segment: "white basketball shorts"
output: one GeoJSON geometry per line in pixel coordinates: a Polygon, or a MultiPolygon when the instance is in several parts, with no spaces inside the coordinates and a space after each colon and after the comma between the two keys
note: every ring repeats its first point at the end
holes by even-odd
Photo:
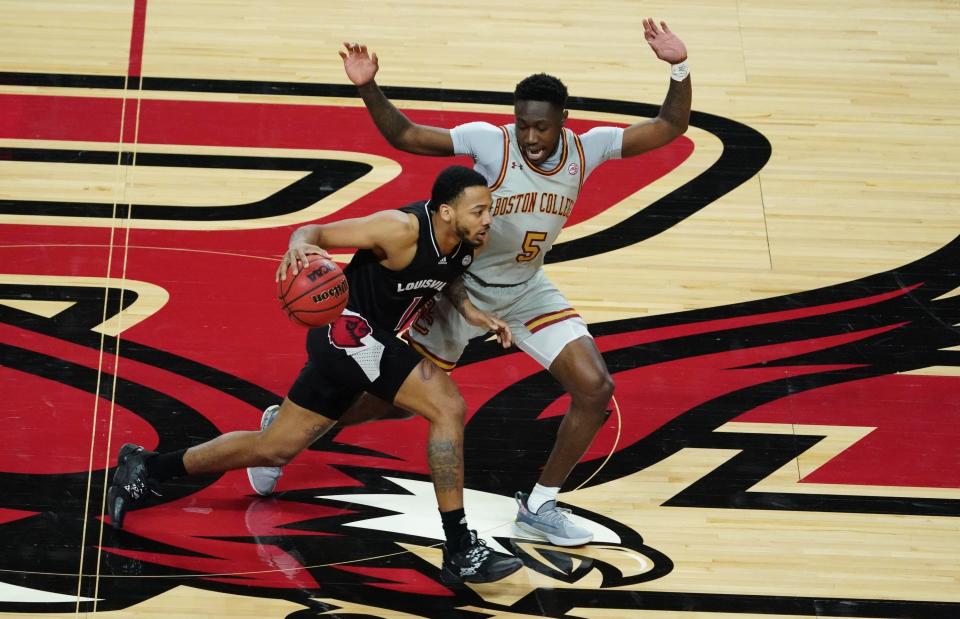
{"type": "MultiPolygon", "coordinates": [[[[556,357],[569,342],[584,336],[590,337],[587,325],[562,294],[548,279],[542,269],[538,269],[535,275],[521,285],[507,287],[484,286],[469,276],[465,276],[466,288],[471,300],[477,308],[497,316],[510,326],[514,343],[548,369],[556,357]]],[[[411,326],[406,336],[416,350],[442,368],[448,371],[455,367],[469,340],[486,333],[484,329],[468,324],[443,294],[438,294],[430,305],[426,306],[411,326]]]]}

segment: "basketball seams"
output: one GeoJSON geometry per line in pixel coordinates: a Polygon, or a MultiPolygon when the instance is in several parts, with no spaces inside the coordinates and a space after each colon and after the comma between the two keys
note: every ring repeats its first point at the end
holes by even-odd
{"type": "Polygon", "coordinates": [[[331,308],[314,310],[298,310],[288,311],[288,317],[293,321],[302,326],[310,328],[321,328],[316,325],[308,324],[298,317],[299,314],[303,314],[326,313],[336,309],[342,310],[347,305],[347,299],[345,298],[342,302],[342,306],[338,308],[336,306],[331,308]]]}
{"type": "Polygon", "coordinates": [[[278,280],[278,298],[282,300],[286,295],[289,291],[293,284],[296,277],[297,276],[291,277],[284,280],[278,280]],[[284,289],[284,283],[288,284],[287,285],[286,289],[284,289]]]}
{"type": "Polygon", "coordinates": [[[310,328],[324,326],[336,319],[347,305],[349,298],[349,285],[342,270],[335,262],[322,259],[320,263],[309,264],[295,275],[287,278],[289,280],[284,287],[284,280],[278,283],[279,299],[283,310],[294,323],[310,328]],[[327,263],[333,267],[317,281],[309,281],[309,275],[313,275],[327,263]],[[311,295],[328,295],[320,302],[312,302],[311,295]],[[332,295],[328,293],[342,287],[342,294],[332,295]],[[292,298],[283,298],[292,294],[297,294],[292,298]],[[313,322],[306,322],[309,317],[313,322]]]}

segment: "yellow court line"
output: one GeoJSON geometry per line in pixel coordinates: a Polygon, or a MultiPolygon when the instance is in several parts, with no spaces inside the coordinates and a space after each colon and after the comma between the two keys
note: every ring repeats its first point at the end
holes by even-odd
{"type": "MultiPolygon", "coordinates": [[[[266,256],[214,250],[195,249],[175,247],[152,246],[130,245],[129,247],[135,249],[145,249],[167,251],[175,251],[248,258],[273,262],[279,262],[283,254],[277,254],[270,256],[266,256]]],[[[73,244],[69,243],[55,244],[44,243],[46,244],[32,244],[0,245],[0,249],[12,248],[51,247],[91,247],[95,248],[104,247],[108,247],[108,245],[95,244],[73,244]]],[[[330,256],[337,262],[348,262],[354,254],[337,253],[330,253],[330,256]]]]}
{"type": "MultiPolygon", "coordinates": [[[[109,475],[109,465],[112,452],[112,435],[116,406],[116,393],[119,371],[123,311],[117,315],[117,334],[115,338],[114,358],[107,438],[103,467],[103,490],[100,508],[99,538],[97,550],[96,573],[93,598],[93,612],[96,612],[99,599],[100,572],[107,496],[107,490],[110,482],[109,475]]],[[[129,254],[132,214],[132,203],[128,200],[126,204],[126,230],[124,240],[124,252],[121,269],[119,307],[123,308],[126,289],[126,279],[129,254]]],[[[137,160],[140,123],[142,83],[143,78],[139,75],[138,82],[133,142],[131,149],[132,155],[130,168],[135,168],[137,160]]],[[[92,477],[93,473],[92,468],[88,477],[92,477]]],[[[121,133],[121,144],[123,140],[123,133],[121,133]]],[[[107,291],[105,287],[105,303],[107,291]]],[[[123,149],[118,146],[118,152],[123,149]]],[[[126,194],[126,182],[124,191],[126,194]]],[[[121,132],[126,128],[122,127],[121,132]]]]}
{"type": "MultiPolygon", "coordinates": [[[[88,470],[81,537],[76,606],[76,613],[79,614],[81,605],[84,561],[85,556],[88,518],[92,487],[93,464],[99,408],[101,382],[103,374],[103,363],[106,334],[101,331],[98,355],[96,384],[93,401],[93,410],[88,461],[88,470]]],[[[119,184],[125,169],[122,163],[122,156],[128,97],[129,76],[125,75],[117,147],[117,183],[119,184]]],[[[114,201],[112,209],[105,281],[109,281],[113,266],[113,253],[116,228],[116,219],[118,202],[114,201]]],[[[101,325],[105,323],[108,309],[109,289],[105,282],[101,325]]],[[[98,591],[100,552],[98,549],[95,587],[98,591]]],[[[116,343],[119,347],[120,335],[116,334],[116,343]]],[[[113,407],[113,392],[111,398],[111,410],[113,407]]],[[[102,523],[99,535],[102,540],[102,523]]],[[[96,606],[96,595],[94,595],[94,603],[96,606]]],[[[114,390],[116,378],[114,376],[114,390]]]]}

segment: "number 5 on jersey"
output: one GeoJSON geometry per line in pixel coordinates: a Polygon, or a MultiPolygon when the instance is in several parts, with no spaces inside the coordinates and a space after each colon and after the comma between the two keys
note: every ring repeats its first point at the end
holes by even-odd
{"type": "Polygon", "coordinates": [[[534,259],[540,253],[541,249],[539,243],[543,242],[548,236],[546,232],[528,231],[525,235],[522,245],[522,251],[516,257],[516,262],[526,262],[534,259]]]}

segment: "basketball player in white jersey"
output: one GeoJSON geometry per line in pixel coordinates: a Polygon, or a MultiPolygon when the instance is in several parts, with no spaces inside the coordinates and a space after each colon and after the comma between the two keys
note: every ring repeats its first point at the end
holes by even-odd
{"type": "MultiPolygon", "coordinates": [[[[552,373],[571,396],[572,404],[561,423],[555,443],[538,482],[529,494],[518,491],[518,527],[558,545],[573,546],[591,542],[593,533],[573,523],[556,504],[559,491],[573,467],[580,460],[604,422],[615,385],[584,321],[542,272],[543,261],[571,212],[583,183],[595,167],[607,159],[634,156],[669,143],[687,129],[691,103],[691,87],[685,45],[664,24],[645,19],[643,36],[658,57],[672,65],[668,91],[657,117],[624,128],[598,127],[578,136],[564,127],[566,88],[558,79],[541,73],[520,81],[515,90],[515,124],[499,127],[479,121],[447,129],[414,124],[387,99],[374,80],[379,60],[362,45],[346,43],[340,54],[348,77],[357,87],[378,129],[394,147],[411,153],[437,156],[470,155],[494,194],[494,217],[487,248],[468,269],[462,288],[449,296],[467,295],[477,307],[501,318],[509,325],[515,343],[552,373]]],[[[430,315],[421,315],[408,334],[415,348],[443,369],[452,370],[470,338],[484,333],[465,322],[448,299],[439,296],[430,315]]]]}

